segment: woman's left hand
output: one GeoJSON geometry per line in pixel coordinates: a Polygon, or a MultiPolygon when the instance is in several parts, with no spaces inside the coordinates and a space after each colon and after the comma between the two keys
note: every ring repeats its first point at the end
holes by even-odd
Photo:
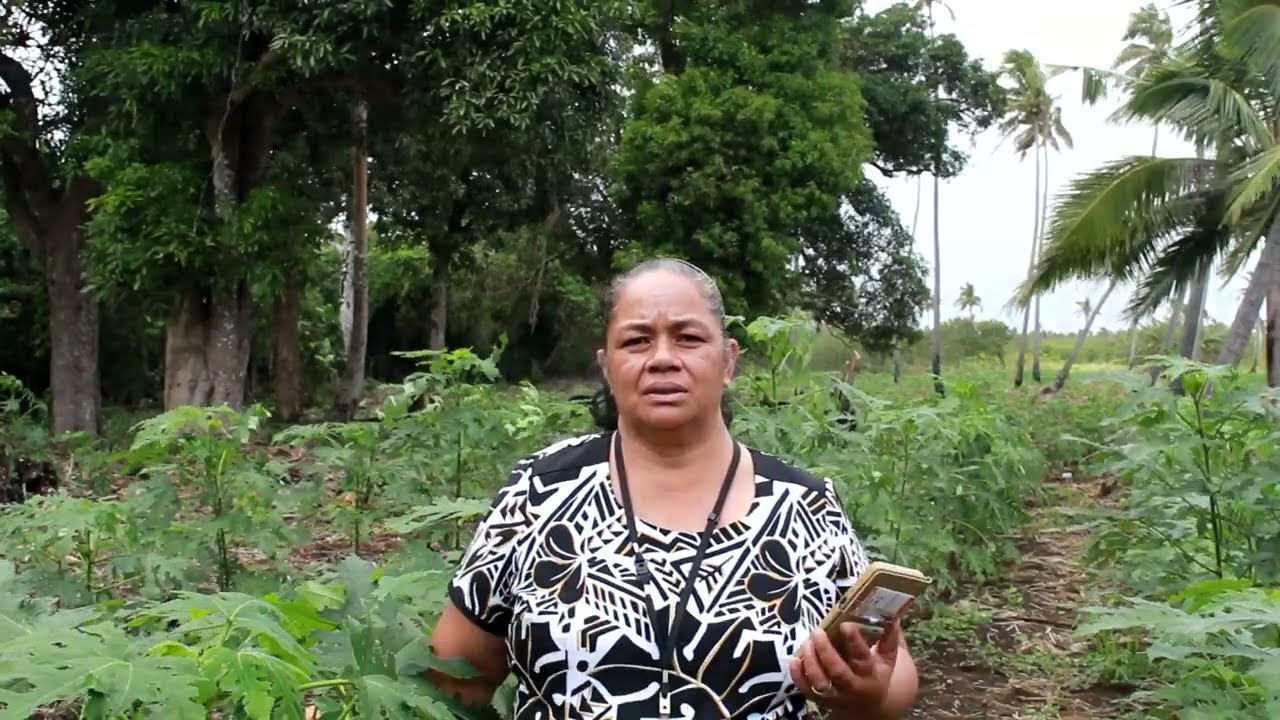
{"type": "Polygon", "coordinates": [[[832,710],[855,717],[877,718],[889,692],[891,677],[898,658],[901,628],[896,620],[882,636],[874,648],[869,647],[855,623],[843,623],[840,628],[846,650],[843,657],[823,630],[818,630],[803,644],[791,663],[792,680],[806,695],[832,710]]]}

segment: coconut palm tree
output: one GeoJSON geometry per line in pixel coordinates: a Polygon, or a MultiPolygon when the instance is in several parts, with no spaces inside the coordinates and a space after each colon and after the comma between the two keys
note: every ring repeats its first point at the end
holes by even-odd
{"type": "Polygon", "coordinates": [[[958,298],[954,305],[962,312],[968,312],[972,322],[974,319],[974,309],[982,306],[981,298],[976,295],[976,291],[972,283],[966,283],[962,287],[958,298]]]}
{"type": "MultiPolygon", "coordinates": [[[[1174,33],[1170,17],[1153,4],[1147,4],[1131,15],[1123,39],[1129,44],[1117,55],[1110,70],[1079,66],[1055,66],[1051,72],[1051,77],[1066,71],[1080,71],[1082,78],[1081,98],[1086,104],[1094,105],[1108,94],[1112,87],[1126,92],[1152,69],[1168,59],[1173,47],[1174,33]]],[[[1137,331],[1141,318],[1135,316],[1131,321],[1128,366],[1131,370],[1136,365],[1137,331]]],[[[1168,337],[1160,352],[1168,353],[1180,313],[1176,311],[1171,314],[1168,337]]],[[[1156,157],[1159,143],[1160,125],[1157,121],[1153,126],[1151,155],[1156,157]]],[[[1180,311],[1182,302],[1180,297],[1175,304],[1180,311]]],[[[1207,287],[1208,277],[1205,273],[1202,283],[1207,287]]]]}
{"type": "Polygon", "coordinates": [[[1093,307],[1091,299],[1086,296],[1084,299],[1077,301],[1077,314],[1086,319],[1089,318],[1093,311],[1093,307]]]}
{"type": "MultiPolygon", "coordinates": [[[[933,174],[933,233],[934,267],[932,353],[931,358],[931,371],[935,378],[935,391],[941,395],[945,393],[945,387],[941,379],[941,350],[942,344],[941,321],[941,284],[940,219],[940,180],[936,166],[933,174]]],[[[934,39],[936,26],[934,14],[935,6],[946,10],[954,22],[955,14],[950,5],[942,0],[916,0],[914,6],[918,10],[924,10],[927,16],[930,39],[934,39]]],[[[938,91],[935,87],[934,92],[936,101],[938,91]]],[[[919,205],[917,200],[917,214],[919,205]]]]}
{"type": "Polygon", "coordinates": [[[1280,146],[1275,135],[1280,126],[1280,0],[1235,0],[1229,3],[1202,3],[1194,39],[1148,70],[1112,119],[1156,121],[1178,132],[1198,148],[1214,150],[1211,158],[1124,157],[1073,181],[1049,226],[1045,250],[1032,277],[1018,295],[1019,305],[1071,278],[1108,276],[1139,280],[1139,291],[1129,305],[1130,314],[1146,314],[1179,289],[1189,287],[1206,266],[1220,259],[1225,276],[1235,275],[1256,251],[1255,269],[1216,362],[1233,366],[1242,359],[1262,305],[1275,284],[1280,266],[1280,146]]]}
{"type": "Polygon", "coordinates": [[[1118,281],[1113,279],[1095,306],[1087,297],[1077,303],[1081,313],[1085,319],[1085,323],[1078,335],[1074,346],[1052,384],[1044,391],[1048,393],[1057,393],[1065,386],[1071,370],[1081,352],[1092,327],[1102,308],[1118,284],[1118,281]]]}
{"type": "MultiPolygon", "coordinates": [[[[1048,148],[1059,151],[1063,145],[1069,148],[1073,146],[1073,141],[1062,120],[1061,109],[1056,103],[1057,99],[1048,92],[1048,78],[1040,64],[1030,52],[1025,50],[1011,50],[1006,53],[1000,72],[1009,89],[1009,112],[1000,127],[1004,139],[1012,137],[1015,152],[1024,160],[1028,151],[1034,150],[1036,163],[1035,202],[1030,268],[1035,269],[1043,226],[1043,218],[1046,213],[1048,148]]],[[[1031,308],[1024,309],[1023,325],[1014,383],[1016,387],[1023,383],[1031,308]]],[[[1036,309],[1037,347],[1039,331],[1038,302],[1033,298],[1036,309]]],[[[1038,352],[1035,365],[1038,369],[1038,352]]],[[[1039,379],[1037,370],[1033,375],[1039,379]]]]}

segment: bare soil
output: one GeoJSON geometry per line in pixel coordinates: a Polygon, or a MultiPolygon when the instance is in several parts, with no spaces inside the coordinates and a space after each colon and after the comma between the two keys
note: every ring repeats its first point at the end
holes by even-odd
{"type": "MultiPolygon", "coordinates": [[[[1133,707],[1128,697],[1135,688],[1091,683],[1088,678],[1088,644],[1072,637],[1080,608],[1093,604],[1094,587],[1079,563],[1089,533],[1074,528],[1055,506],[1033,508],[1033,519],[1015,540],[1021,554],[1002,574],[983,585],[964,587],[948,609],[954,614],[957,607],[982,608],[982,618],[967,627],[960,621],[956,632],[924,645],[912,644],[921,676],[921,691],[911,718],[935,720],[1013,719],[1104,720],[1124,717],[1133,707]]],[[[1112,488],[1103,480],[1052,478],[1056,495],[1069,498],[1068,502],[1108,502],[1112,488]]]]}

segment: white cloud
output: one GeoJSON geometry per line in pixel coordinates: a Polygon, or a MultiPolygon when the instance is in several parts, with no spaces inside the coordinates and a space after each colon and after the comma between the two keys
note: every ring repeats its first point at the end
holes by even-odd
{"type": "MultiPolygon", "coordinates": [[[[972,282],[983,301],[982,315],[1019,325],[1021,320],[1003,310],[1027,271],[1033,222],[1034,158],[1020,161],[1007,143],[1001,147],[994,129],[976,138],[966,172],[942,185],[940,196],[943,319],[961,314],[953,305],[962,284],[972,282]]],[[[1125,43],[1121,40],[1130,15],[1147,0],[951,0],[955,21],[944,11],[936,11],[939,31],[955,33],[972,54],[994,69],[1007,49],[1026,48],[1044,64],[1083,64],[1107,67],[1125,43]]],[[[1150,153],[1153,129],[1148,125],[1115,126],[1105,121],[1117,105],[1116,100],[1091,108],[1079,102],[1079,82],[1074,75],[1056,79],[1052,88],[1063,108],[1064,121],[1075,142],[1075,149],[1049,155],[1050,204],[1073,177],[1127,154],[1150,153]]],[[[1076,302],[1089,295],[1095,302],[1105,288],[1102,282],[1069,285],[1042,299],[1042,326],[1053,331],[1074,331],[1080,326],[1076,302]]],[[[1226,285],[1215,277],[1209,291],[1206,309],[1210,317],[1230,323],[1246,279],[1241,275],[1226,285]]],[[[915,179],[883,180],[872,170],[868,173],[883,186],[908,227],[915,210],[916,188],[915,179]]],[[[916,247],[933,266],[931,178],[924,179],[916,247]]],[[[1101,313],[1097,327],[1120,328],[1126,326],[1121,313],[1129,288],[1117,289],[1101,313]]],[[[1158,154],[1165,156],[1192,156],[1190,146],[1162,132],[1158,154]]],[[[1177,27],[1185,26],[1189,11],[1164,0],[1177,27]]],[[[894,4],[885,0],[871,0],[867,10],[874,12],[894,4]]]]}

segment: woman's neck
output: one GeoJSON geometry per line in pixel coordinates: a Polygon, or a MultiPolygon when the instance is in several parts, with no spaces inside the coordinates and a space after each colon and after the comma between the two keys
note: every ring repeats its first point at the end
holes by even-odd
{"type": "MultiPolygon", "coordinates": [[[[629,483],[629,495],[637,516],[669,530],[701,532],[731,460],[735,441],[724,424],[717,418],[716,424],[699,432],[681,433],[682,440],[667,434],[657,435],[622,425],[619,430],[629,483]]],[[[749,453],[742,453],[720,520],[722,525],[737,521],[747,514],[755,493],[753,465],[749,453]]],[[[616,473],[612,479],[614,493],[622,493],[616,473]]]]}
{"type": "Polygon", "coordinates": [[[706,465],[713,457],[718,464],[721,456],[726,463],[732,452],[733,439],[724,423],[718,419],[703,429],[683,428],[677,431],[649,431],[631,426],[620,419],[619,428],[627,465],[640,467],[653,471],[679,471],[706,465]]]}

